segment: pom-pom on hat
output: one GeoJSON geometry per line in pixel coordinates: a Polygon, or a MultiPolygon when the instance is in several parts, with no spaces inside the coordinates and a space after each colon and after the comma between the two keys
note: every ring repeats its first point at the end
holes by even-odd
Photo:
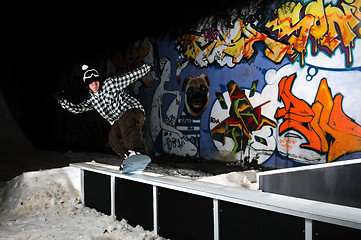
{"type": "Polygon", "coordinates": [[[81,69],[85,71],[83,77],[84,84],[88,85],[95,81],[99,81],[99,74],[97,70],[95,69],[87,69],[90,68],[86,65],[83,65],[81,69]]]}

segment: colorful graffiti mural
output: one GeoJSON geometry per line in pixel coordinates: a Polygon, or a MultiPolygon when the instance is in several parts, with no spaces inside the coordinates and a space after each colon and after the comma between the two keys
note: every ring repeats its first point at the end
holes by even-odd
{"type": "Polygon", "coordinates": [[[257,159],[258,163],[277,168],[336,161],[361,157],[361,108],[356,107],[361,100],[361,0],[342,0],[328,1],[316,0],[312,1],[285,1],[278,6],[272,5],[271,14],[266,14],[267,18],[251,22],[252,16],[237,16],[230,26],[222,26],[204,23],[200,29],[190,29],[188,34],[182,35],[172,42],[161,39],[152,42],[157,50],[155,60],[156,69],[153,79],[152,105],[148,110],[150,117],[149,123],[154,151],[202,157],[228,161],[238,161],[246,159],[257,159]]]}
{"type": "MultiPolygon", "coordinates": [[[[211,130],[211,134],[214,140],[221,142],[225,145],[225,137],[231,138],[234,142],[234,147],[229,155],[234,156],[236,152],[245,151],[252,138],[250,134],[254,131],[256,131],[268,125],[269,126],[276,127],[276,123],[261,114],[261,107],[270,101],[266,102],[256,107],[253,107],[245,93],[234,81],[230,81],[227,85],[228,90],[231,102],[229,113],[230,116],[217,125],[211,130]]],[[[255,140],[267,146],[267,140],[261,137],[254,136],[255,140]]],[[[224,99],[221,93],[217,93],[219,99],[220,98],[221,105],[224,104],[224,99]]],[[[249,95],[251,97],[255,93],[251,91],[249,95]]],[[[226,106],[221,107],[226,109],[226,106]]]]}
{"type": "Polygon", "coordinates": [[[272,17],[263,25],[259,26],[261,32],[252,27],[252,23],[247,23],[240,18],[235,21],[233,25],[224,33],[214,27],[210,27],[182,36],[178,39],[179,48],[187,60],[192,60],[197,66],[204,67],[216,61],[219,65],[224,66],[232,67],[243,59],[249,61],[255,53],[255,43],[260,42],[265,45],[264,54],[266,57],[276,63],[280,63],[285,56],[293,63],[298,58],[302,67],[305,65],[305,57],[307,54],[307,44],[311,43],[311,54],[316,55],[320,50],[331,56],[338,47],[345,55],[345,63],[347,67],[351,67],[353,62],[353,52],[355,39],[361,37],[361,27],[360,23],[361,15],[361,0],[349,1],[338,1],[336,5],[331,2],[325,3],[321,0],[303,2],[299,1],[287,1],[273,11],[272,17]]]}
{"type": "Polygon", "coordinates": [[[275,119],[284,119],[279,128],[279,134],[282,135],[292,129],[302,134],[307,139],[307,143],[301,144],[300,148],[307,148],[318,152],[322,154],[327,154],[327,162],[333,161],[342,155],[354,152],[361,151],[361,127],[344,113],[342,109],[342,95],[338,94],[333,98],[329,87],[325,78],[321,80],[314,103],[310,105],[294,96],[291,92],[292,86],[297,74],[290,75],[292,76],[282,78],[279,84],[279,94],[278,99],[284,103],[284,107],[278,108],[275,114],[275,119]]]}
{"type": "Polygon", "coordinates": [[[318,0],[314,1],[308,1],[304,3],[296,1],[289,1],[284,3],[274,11],[273,17],[265,24],[265,28],[269,30],[276,39],[283,42],[287,42],[290,46],[287,51],[288,59],[293,63],[298,57],[302,66],[305,66],[305,57],[307,53],[306,45],[310,42],[313,55],[317,54],[320,50],[331,56],[338,47],[345,55],[345,63],[348,68],[353,64],[353,57],[354,41],[356,37],[361,38],[361,27],[360,23],[361,15],[361,3],[359,0],[351,1],[338,1],[334,5],[332,1],[325,4],[323,0],[318,0]]]}
{"type": "Polygon", "coordinates": [[[264,53],[269,59],[277,63],[283,60],[289,46],[274,40],[254,29],[249,23],[245,25],[243,19],[238,19],[234,24],[226,33],[222,34],[218,30],[214,33],[206,29],[191,34],[187,34],[178,39],[179,47],[187,60],[192,60],[197,66],[204,67],[216,61],[221,66],[233,67],[235,64],[240,63],[243,58],[248,62],[255,53],[254,46],[255,42],[261,42],[266,45],[264,53]],[[210,34],[213,37],[209,37],[210,34]]]}

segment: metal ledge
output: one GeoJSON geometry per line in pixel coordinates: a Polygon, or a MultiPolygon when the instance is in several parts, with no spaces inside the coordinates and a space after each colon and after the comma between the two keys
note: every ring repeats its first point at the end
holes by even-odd
{"type": "Polygon", "coordinates": [[[309,200],[264,192],[244,189],[199,181],[180,177],[166,176],[159,174],[145,172],[122,174],[118,171],[118,167],[94,162],[86,162],[84,163],[78,163],[70,164],[70,166],[84,170],[95,172],[115,177],[151,185],[157,187],[161,187],[215,199],[271,211],[285,214],[303,218],[307,220],[314,220],[333,224],[357,229],[361,229],[361,209],[316,201],[309,200]]]}

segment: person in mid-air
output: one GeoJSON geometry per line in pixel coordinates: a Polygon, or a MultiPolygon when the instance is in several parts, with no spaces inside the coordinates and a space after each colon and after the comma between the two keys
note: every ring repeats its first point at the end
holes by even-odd
{"type": "Polygon", "coordinates": [[[145,75],[152,69],[152,64],[146,63],[140,67],[127,73],[114,77],[110,77],[102,81],[98,72],[96,69],[88,69],[88,65],[83,65],[82,69],[85,70],[83,78],[84,83],[89,87],[89,97],[80,103],[75,104],[65,99],[58,95],[56,97],[60,105],[65,109],[76,114],[95,109],[102,117],[109,121],[112,126],[109,135],[109,143],[111,147],[123,160],[131,155],[138,154],[149,155],[142,133],[142,129],[145,119],[145,111],[142,105],[132,96],[125,92],[125,88],[145,75]]]}

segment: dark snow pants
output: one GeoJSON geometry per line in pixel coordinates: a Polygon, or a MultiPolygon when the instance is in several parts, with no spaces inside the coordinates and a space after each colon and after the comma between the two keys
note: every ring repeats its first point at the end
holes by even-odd
{"type": "Polygon", "coordinates": [[[145,117],[144,112],[137,108],[126,111],[113,125],[109,133],[109,143],[112,149],[119,155],[124,159],[126,154],[129,154],[128,150],[132,150],[136,152],[140,152],[142,154],[149,155],[145,142],[143,138],[142,129],[146,118],[145,117]]]}

